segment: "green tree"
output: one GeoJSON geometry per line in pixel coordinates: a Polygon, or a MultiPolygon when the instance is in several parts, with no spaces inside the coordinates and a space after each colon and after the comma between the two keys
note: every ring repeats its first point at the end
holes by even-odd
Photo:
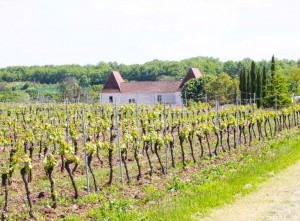
{"type": "Polygon", "coordinates": [[[82,90],[77,81],[75,77],[67,77],[61,82],[59,86],[61,94],[61,97],[64,99],[68,98],[69,102],[70,101],[76,102],[81,96],[82,98],[82,90]]]}
{"type": "Polygon", "coordinates": [[[219,100],[231,100],[236,98],[234,97],[238,94],[239,88],[239,82],[238,77],[231,78],[227,73],[222,72],[218,77],[214,78],[206,83],[204,86],[204,90],[205,90],[208,96],[212,96],[217,95],[219,96],[219,100]]]}
{"type": "Polygon", "coordinates": [[[224,61],[223,68],[223,72],[224,72],[231,76],[232,77],[237,74],[239,70],[238,67],[238,63],[234,61],[230,60],[225,62],[224,61]]]}
{"type": "Polygon", "coordinates": [[[262,78],[262,97],[264,98],[266,97],[266,93],[267,87],[266,89],[267,81],[267,77],[266,68],[264,65],[263,69],[262,78]]]}
{"type": "Polygon", "coordinates": [[[256,75],[256,66],[254,61],[252,61],[251,66],[250,74],[251,80],[251,90],[250,88],[251,97],[254,97],[254,93],[256,93],[257,75],[256,77],[257,73],[256,75]]]}
{"type": "Polygon", "coordinates": [[[241,95],[241,99],[244,103],[245,98],[246,100],[247,98],[246,94],[247,88],[246,70],[245,69],[244,66],[240,72],[240,76],[239,81],[240,79],[239,86],[239,87],[241,95]]]}
{"type": "Polygon", "coordinates": [[[88,87],[90,83],[90,80],[89,79],[86,75],[82,75],[79,80],[79,85],[82,87],[88,87]]]}
{"type": "Polygon", "coordinates": [[[298,68],[294,67],[293,69],[292,67],[289,77],[289,81],[291,86],[290,87],[292,92],[298,94],[300,94],[300,68],[298,68]]]}
{"type": "Polygon", "coordinates": [[[289,92],[288,88],[288,84],[286,76],[282,73],[282,68],[281,70],[280,66],[276,66],[274,56],[272,57],[271,68],[271,76],[267,79],[267,83],[266,88],[267,89],[266,93],[266,97],[264,101],[264,106],[267,107],[278,107],[287,106],[291,104],[291,95],[289,92]]]}
{"type": "Polygon", "coordinates": [[[38,98],[39,94],[38,88],[37,90],[35,87],[30,87],[25,90],[25,91],[28,95],[29,93],[30,99],[36,100],[38,98]]]}
{"type": "Polygon", "coordinates": [[[214,80],[215,77],[213,76],[203,76],[199,78],[192,79],[185,83],[182,89],[181,95],[182,94],[183,103],[187,102],[186,101],[185,99],[187,99],[189,101],[193,101],[197,102],[202,100],[200,99],[204,97],[206,93],[205,89],[205,85],[209,82],[214,80]]]}
{"type": "Polygon", "coordinates": [[[271,62],[271,77],[274,77],[275,73],[275,58],[273,54],[271,62]]]}
{"type": "Polygon", "coordinates": [[[247,81],[246,90],[246,98],[249,99],[250,99],[251,95],[251,76],[249,72],[246,72],[247,81]]]}

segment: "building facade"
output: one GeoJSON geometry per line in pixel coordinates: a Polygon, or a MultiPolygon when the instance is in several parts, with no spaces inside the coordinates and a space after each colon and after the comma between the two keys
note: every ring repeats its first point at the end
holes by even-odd
{"type": "Polygon", "coordinates": [[[121,76],[119,72],[114,71],[110,74],[108,79],[100,93],[100,103],[105,104],[113,103],[122,104],[134,103],[143,104],[169,103],[169,104],[178,105],[182,104],[181,91],[184,84],[190,79],[197,78],[202,76],[200,72],[197,68],[190,68],[183,80],[179,81],[152,81],[130,82],[125,82],[121,76]]]}

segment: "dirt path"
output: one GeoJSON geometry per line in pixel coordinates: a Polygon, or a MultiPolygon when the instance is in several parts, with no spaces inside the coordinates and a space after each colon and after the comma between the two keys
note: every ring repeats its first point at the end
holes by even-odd
{"type": "Polygon", "coordinates": [[[200,220],[205,221],[242,221],[252,220],[273,221],[285,220],[300,221],[300,160],[295,165],[291,166],[287,169],[276,175],[261,185],[258,190],[248,195],[237,200],[233,203],[215,211],[208,217],[200,220]]]}

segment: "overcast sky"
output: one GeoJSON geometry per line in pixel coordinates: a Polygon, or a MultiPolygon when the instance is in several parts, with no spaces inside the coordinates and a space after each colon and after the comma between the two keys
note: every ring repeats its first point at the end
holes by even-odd
{"type": "Polygon", "coordinates": [[[249,0],[245,1],[239,0],[82,0],[0,0],[0,67],[16,65],[73,64],[95,64],[101,61],[115,61],[126,64],[143,63],[154,59],[169,60],[179,60],[196,56],[210,56],[226,60],[240,60],[245,57],[249,57],[255,60],[270,59],[274,53],[277,58],[300,59],[300,0],[249,0]]]}

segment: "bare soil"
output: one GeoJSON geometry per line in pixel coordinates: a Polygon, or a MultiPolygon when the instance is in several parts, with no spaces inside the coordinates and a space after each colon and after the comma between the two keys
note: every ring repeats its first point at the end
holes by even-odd
{"type": "MultiPolygon", "coordinates": [[[[300,221],[300,161],[274,176],[267,181],[261,184],[257,190],[244,197],[240,197],[232,204],[216,210],[212,214],[205,218],[199,220],[206,221],[242,221],[258,220],[261,221],[281,221],[283,220],[300,221]]],[[[251,188],[251,184],[247,184],[244,188],[251,188]]]]}

